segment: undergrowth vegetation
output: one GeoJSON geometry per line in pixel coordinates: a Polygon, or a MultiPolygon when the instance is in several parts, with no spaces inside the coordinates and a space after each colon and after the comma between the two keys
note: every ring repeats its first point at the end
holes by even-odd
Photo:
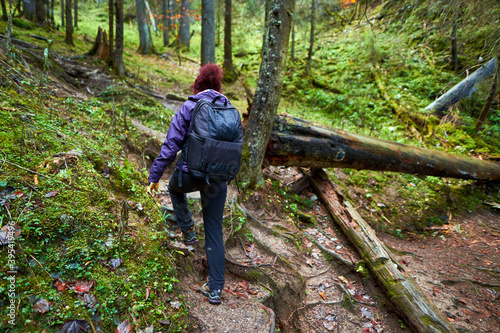
{"type": "MultiPolygon", "coordinates": [[[[136,23],[128,22],[125,26],[125,44],[124,60],[129,76],[121,81],[112,81],[99,95],[84,98],[74,91],[67,92],[56,81],[42,75],[34,66],[27,68],[23,62],[1,54],[0,91],[0,178],[1,227],[13,220],[19,237],[16,243],[18,249],[14,269],[18,271],[15,282],[21,327],[17,332],[50,330],[68,320],[83,319],[100,323],[105,331],[111,331],[127,316],[132,315],[138,328],[143,329],[151,324],[169,325],[169,332],[184,331],[188,321],[186,306],[176,290],[177,274],[175,259],[163,248],[164,232],[163,219],[154,201],[146,196],[144,188],[148,173],[144,156],[130,157],[146,147],[129,120],[133,117],[152,129],[166,133],[174,112],[134,88],[134,82],[163,94],[169,91],[186,97],[197,71],[200,48],[200,25],[194,24],[190,50],[178,58],[175,49],[161,46],[161,35],[153,36],[158,55],[142,56],[137,55],[138,36],[136,23]],[[42,299],[50,302],[51,312],[37,311],[34,305],[42,299]],[[82,285],[97,296],[93,299],[80,289],[82,285]]],[[[429,118],[432,132],[416,134],[392,109],[395,103],[400,110],[419,113],[448,87],[465,77],[450,71],[448,43],[441,20],[443,14],[433,9],[405,12],[403,16],[397,16],[399,6],[375,9],[372,18],[385,11],[388,18],[367,21],[362,19],[341,25],[332,18],[321,21],[317,28],[311,76],[304,71],[308,48],[308,29],[305,17],[296,33],[294,61],[288,60],[283,96],[279,111],[356,133],[457,154],[485,158],[500,156],[500,112],[497,106],[492,109],[482,129],[475,133],[473,125],[486,97],[491,82],[487,79],[470,98],[453,107],[445,119],[429,118]],[[378,73],[391,101],[383,99],[373,73],[378,73]]],[[[415,233],[422,235],[425,227],[449,222],[454,213],[479,209],[484,200],[500,200],[499,189],[468,181],[369,171],[330,169],[328,173],[364,218],[379,229],[400,237],[415,233]]],[[[240,23],[233,36],[234,61],[240,81],[225,85],[224,90],[241,112],[247,108],[243,86],[256,90],[263,30],[263,5],[257,1],[248,1],[235,10],[233,20],[240,23]]],[[[65,46],[63,30],[48,31],[17,17],[13,36],[45,48],[48,43],[28,37],[34,34],[53,39],[53,49],[60,53],[82,55],[92,47],[98,25],[107,26],[107,4],[84,3],[79,12],[96,20],[80,22],[75,35],[75,47],[65,46]]],[[[277,206],[296,224],[307,217],[312,224],[315,218],[300,213],[318,207],[311,199],[293,192],[278,182],[267,180],[261,189],[260,204],[271,211],[277,206]]],[[[492,50],[472,40],[487,38],[498,25],[487,25],[470,33],[477,26],[464,24],[462,68],[472,68],[480,58],[488,59],[492,50]]],[[[7,318],[9,300],[7,283],[0,286],[2,321],[7,318]]],[[[109,69],[104,62],[89,58],[81,58],[82,63],[109,69]]],[[[223,63],[223,43],[217,46],[217,63],[223,63]]],[[[244,231],[244,218],[235,219],[236,232],[244,231]]],[[[298,1],[298,9],[306,16],[305,1],[298,1]]],[[[8,262],[7,251],[1,251],[0,262],[8,262]]],[[[255,193],[247,193],[242,196],[250,200],[255,193]]],[[[7,275],[2,271],[0,277],[5,280],[7,275]]]]}
{"type": "MultiPolygon", "coordinates": [[[[0,78],[4,85],[0,92],[0,127],[10,129],[0,132],[0,198],[3,207],[0,217],[3,226],[13,220],[19,237],[16,243],[19,247],[13,270],[19,271],[15,283],[15,290],[20,296],[15,306],[21,310],[16,322],[23,324],[18,332],[43,330],[73,319],[85,319],[100,322],[104,330],[111,330],[119,324],[124,313],[136,317],[138,328],[157,321],[171,321],[171,331],[181,330],[185,314],[184,306],[175,308],[167,305],[177,297],[173,291],[177,281],[173,257],[156,255],[162,251],[163,231],[162,219],[153,200],[145,195],[144,188],[148,170],[138,167],[127,158],[126,146],[142,147],[134,131],[125,130],[132,125],[122,116],[126,110],[134,115],[138,110],[116,91],[110,91],[101,99],[92,98],[84,100],[72,97],[54,97],[48,89],[58,89],[47,83],[40,101],[36,92],[38,88],[37,76],[26,74],[26,69],[16,61],[4,59],[0,78]],[[52,310],[47,316],[34,305],[41,300],[46,300],[52,310]],[[91,285],[89,290],[97,295],[92,299],[77,287],[83,284],[91,285]],[[23,79],[17,81],[10,80],[16,73],[23,79]]],[[[0,288],[2,296],[2,318],[7,319],[8,288],[4,283],[0,288]]],[[[1,262],[8,262],[7,251],[2,251],[1,262]]],[[[0,274],[4,280],[7,273],[3,270],[0,274]]]]}

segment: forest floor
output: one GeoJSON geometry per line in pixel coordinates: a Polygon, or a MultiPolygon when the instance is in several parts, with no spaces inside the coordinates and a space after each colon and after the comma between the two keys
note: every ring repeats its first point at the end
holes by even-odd
{"type": "MultiPolygon", "coordinates": [[[[234,186],[230,187],[224,224],[224,232],[227,257],[226,285],[222,294],[223,303],[219,306],[211,306],[198,290],[207,276],[206,260],[203,244],[203,225],[197,196],[191,198],[200,242],[190,248],[182,244],[165,190],[169,174],[165,174],[160,184],[162,192],[157,198],[166,211],[165,250],[172,249],[176,256],[180,282],[176,289],[182,294],[191,319],[190,332],[271,332],[276,329],[285,332],[403,332],[409,331],[404,322],[392,309],[390,303],[365,269],[356,271],[337,262],[322,250],[317,244],[349,260],[357,262],[361,258],[341,232],[318,197],[309,186],[294,191],[289,188],[304,176],[297,168],[270,167],[264,171],[267,178],[264,186],[256,192],[240,194],[234,186]],[[308,209],[300,211],[314,217],[314,223],[300,222],[293,218],[291,208],[294,201],[307,202],[308,209]]],[[[378,237],[390,247],[403,266],[413,277],[426,294],[455,327],[465,332],[500,332],[500,212],[491,208],[453,215],[442,227],[433,227],[425,233],[412,233],[399,238],[376,229],[378,237]]],[[[110,77],[93,73],[94,68],[85,68],[81,63],[75,69],[84,74],[88,84],[59,90],[60,95],[68,94],[76,99],[86,98],[107,86],[110,77]]],[[[141,152],[128,146],[128,160],[135,162],[141,159],[141,152]]],[[[141,132],[152,132],[154,136],[161,138],[162,134],[136,122],[141,132]]],[[[173,109],[179,102],[162,99],[163,105],[173,109]]],[[[386,201],[398,205],[397,190],[386,201]]],[[[342,170],[335,170],[341,180],[342,170]]],[[[361,216],[368,213],[360,211],[361,216]]]]}

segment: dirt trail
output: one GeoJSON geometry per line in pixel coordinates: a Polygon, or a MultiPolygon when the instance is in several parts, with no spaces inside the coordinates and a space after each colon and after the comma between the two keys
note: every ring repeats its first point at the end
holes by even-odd
{"type": "MultiPolygon", "coordinates": [[[[189,252],[193,254],[181,259],[183,267],[189,267],[182,280],[182,291],[196,325],[192,332],[269,332],[273,327],[271,320],[284,332],[407,332],[404,322],[391,311],[390,304],[370,278],[328,258],[304,233],[313,237],[322,247],[339,254],[345,259],[355,261],[360,259],[336,227],[321,203],[316,200],[310,213],[315,213],[317,224],[296,226],[282,210],[285,203],[278,201],[268,205],[272,195],[265,190],[257,192],[238,209],[248,214],[240,231],[234,232],[237,227],[236,189],[232,188],[227,207],[225,229],[227,261],[226,287],[223,292],[223,304],[218,307],[211,306],[198,290],[207,274],[204,255],[203,240],[189,252]]],[[[446,316],[460,330],[466,332],[500,332],[499,277],[499,239],[500,215],[485,210],[456,217],[449,230],[443,230],[434,237],[406,241],[380,232],[379,237],[391,247],[402,264],[411,272],[420,286],[446,316]]],[[[281,179],[286,186],[302,176],[295,168],[277,168],[272,170],[273,176],[281,179]]],[[[179,233],[175,234],[175,223],[170,223],[172,243],[181,248],[179,233]]],[[[198,234],[203,235],[202,219],[198,212],[196,216],[198,234]]],[[[314,199],[311,189],[305,189],[300,196],[314,199]]],[[[169,198],[164,196],[159,199],[168,207],[169,198]]],[[[200,208],[195,202],[194,211],[200,208]]]]}

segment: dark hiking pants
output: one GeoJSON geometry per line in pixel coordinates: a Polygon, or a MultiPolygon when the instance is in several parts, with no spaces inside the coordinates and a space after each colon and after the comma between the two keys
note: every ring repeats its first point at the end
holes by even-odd
{"type": "Polygon", "coordinates": [[[205,234],[205,247],[209,271],[209,287],[211,290],[218,289],[223,289],[225,279],[224,275],[225,265],[224,249],[222,228],[223,214],[227,192],[227,185],[224,181],[218,182],[211,180],[209,185],[204,178],[196,177],[188,172],[182,172],[182,187],[178,186],[178,169],[170,177],[168,188],[171,198],[173,207],[177,218],[177,222],[182,232],[185,233],[195,224],[191,212],[189,208],[186,193],[200,191],[205,234]]]}

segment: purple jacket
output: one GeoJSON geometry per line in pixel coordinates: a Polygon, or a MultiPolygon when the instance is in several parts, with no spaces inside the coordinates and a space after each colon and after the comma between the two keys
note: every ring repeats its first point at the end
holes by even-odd
{"type": "MultiPolygon", "coordinates": [[[[165,170],[175,159],[177,154],[183,147],[188,137],[193,111],[196,104],[194,101],[188,100],[181,106],[173,118],[159,156],[155,159],[151,168],[149,176],[149,182],[153,183],[157,183],[165,170]]],[[[212,100],[217,96],[221,94],[214,90],[209,89],[189,97],[197,99],[205,99],[212,100]]],[[[182,168],[183,172],[188,172],[186,163],[184,161],[182,168]]],[[[175,169],[179,169],[179,161],[175,169]]],[[[219,101],[223,103],[224,99],[219,101]]]]}

